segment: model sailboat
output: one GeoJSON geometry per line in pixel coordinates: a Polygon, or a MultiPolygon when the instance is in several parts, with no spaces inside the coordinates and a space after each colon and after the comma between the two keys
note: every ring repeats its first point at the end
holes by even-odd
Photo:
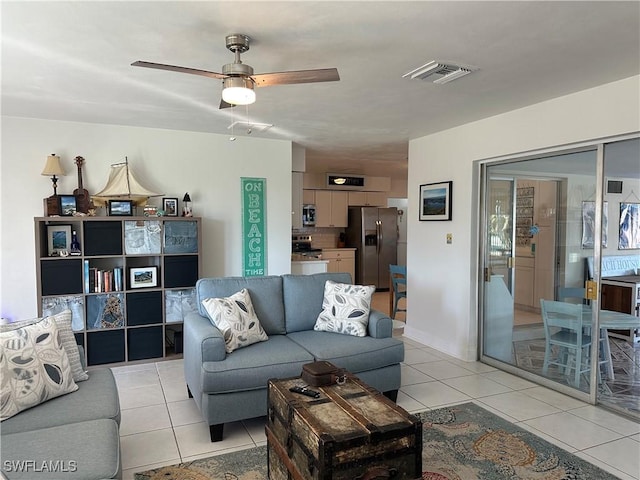
{"type": "Polygon", "coordinates": [[[99,203],[106,203],[110,200],[130,200],[136,205],[142,205],[146,203],[148,198],[161,196],[162,194],[154,192],[142,186],[138,180],[133,175],[128,166],[128,160],[125,156],[125,163],[112,164],[108,181],[106,186],[99,192],[91,196],[93,201],[99,203]]]}

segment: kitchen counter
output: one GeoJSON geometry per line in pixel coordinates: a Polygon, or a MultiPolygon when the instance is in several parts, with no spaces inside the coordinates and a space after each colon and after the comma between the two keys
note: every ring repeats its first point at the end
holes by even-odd
{"type": "Polygon", "coordinates": [[[338,248],[322,248],[323,253],[324,252],[345,251],[354,251],[357,249],[354,247],[342,247],[338,248]]]}
{"type": "Polygon", "coordinates": [[[322,273],[327,272],[327,267],[330,260],[325,260],[314,257],[309,257],[301,255],[292,254],[291,259],[291,274],[306,275],[317,273],[322,273]]]}

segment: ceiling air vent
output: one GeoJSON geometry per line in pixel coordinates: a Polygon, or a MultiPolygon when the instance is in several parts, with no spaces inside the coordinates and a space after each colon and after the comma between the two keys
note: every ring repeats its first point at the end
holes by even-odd
{"type": "Polygon", "coordinates": [[[403,78],[407,78],[432,81],[433,83],[440,84],[444,84],[473,72],[476,68],[458,66],[450,63],[443,63],[435,61],[431,61],[403,75],[403,78]]]}

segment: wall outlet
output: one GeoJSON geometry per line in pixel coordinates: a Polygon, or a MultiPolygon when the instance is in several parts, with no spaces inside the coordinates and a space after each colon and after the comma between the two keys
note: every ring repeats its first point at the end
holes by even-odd
{"type": "Polygon", "coordinates": [[[448,244],[452,244],[452,233],[447,233],[446,238],[446,243],[448,244]]]}

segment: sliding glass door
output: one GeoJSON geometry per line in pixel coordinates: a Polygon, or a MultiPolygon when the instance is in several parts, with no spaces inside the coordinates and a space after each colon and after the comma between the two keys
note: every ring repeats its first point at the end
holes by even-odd
{"type": "Polygon", "coordinates": [[[488,165],[484,167],[484,252],[482,324],[482,351],[484,358],[540,378],[546,384],[557,384],[562,389],[590,393],[590,356],[593,330],[591,324],[593,304],[585,300],[585,252],[597,228],[595,224],[597,155],[596,149],[559,155],[524,159],[488,165]],[[583,325],[582,318],[589,318],[589,325],[583,325]]]}
{"type": "Polygon", "coordinates": [[[633,416],[640,417],[640,247],[640,139],[634,138],[560,154],[519,158],[484,164],[482,168],[482,192],[480,312],[480,348],[483,361],[592,403],[599,402],[633,416]]]}

